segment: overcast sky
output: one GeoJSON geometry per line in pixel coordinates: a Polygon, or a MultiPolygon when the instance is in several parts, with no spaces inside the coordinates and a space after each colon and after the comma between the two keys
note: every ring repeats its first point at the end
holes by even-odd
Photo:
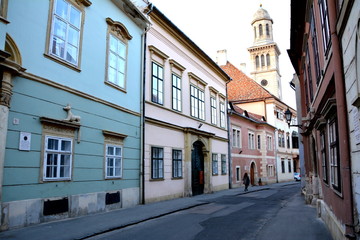
{"type": "Polygon", "coordinates": [[[291,81],[294,71],[289,59],[286,51],[290,46],[290,0],[223,0],[219,1],[213,0],[183,0],[179,1],[169,0],[149,0],[182,31],[206,53],[215,61],[217,50],[227,49],[227,60],[239,68],[241,62],[247,64],[247,72],[249,73],[252,67],[249,63],[250,56],[247,48],[253,46],[253,30],[251,26],[251,22],[254,14],[259,8],[261,3],[263,8],[267,10],[273,20],[274,39],[281,51],[280,60],[280,70],[283,92],[283,101],[294,108],[296,107],[295,100],[295,92],[290,88],[288,83],[291,81]]]}

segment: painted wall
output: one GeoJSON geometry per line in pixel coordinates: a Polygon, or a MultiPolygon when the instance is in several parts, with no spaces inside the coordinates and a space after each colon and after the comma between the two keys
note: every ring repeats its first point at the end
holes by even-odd
{"type": "Polygon", "coordinates": [[[9,1],[7,34],[15,41],[22,58],[22,67],[26,68],[25,75],[12,77],[13,91],[9,116],[5,159],[2,203],[3,213],[1,225],[2,229],[14,228],[67,217],[72,217],[97,212],[133,206],[140,202],[140,174],[141,140],[140,113],[142,58],[142,29],[110,1],[92,1],[92,5],[85,8],[80,71],[76,71],[45,56],[47,32],[50,4],[54,1],[36,1],[31,3],[27,1],[15,0],[9,1]],[[81,117],[79,134],[74,134],[71,173],[71,180],[63,181],[43,181],[44,149],[44,133],[41,118],[45,117],[59,122],[66,123],[67,114],[63,109],[67,104],[71,105],[73,114],[81,117]],[[122,91],[105,84],[107,29],[106,16],[122,23],[133,37],[128,43],[128,57],[126,91],[122,91]],[[103,130],[122,135],[123,142],[122,167],[122,178],[105,179],[105,137],[103,130]],[[70,208],[61,214],[45,215],[43,211],[45,200],[67,199],[70,208]],[[26,151],[19,150],[20,132],[30,133],[31,139],[30,150],[26,151]],[[119,192],[120,201],[113,204],[106,204],[106,194],[119,192]]]}

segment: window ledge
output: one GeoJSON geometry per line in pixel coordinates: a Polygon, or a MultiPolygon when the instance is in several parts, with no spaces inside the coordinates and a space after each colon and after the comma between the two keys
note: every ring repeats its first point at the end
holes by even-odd
{"type": "Polygon", "coordinates": [[[158,178],[160,179],[151,179],[148,181],[152,182],[156,182],[163,181],[166,179],[162,178],[158,178]]]}
{"type": "Polygon", "coordinates": [[[62,60],[62,59],[52,55],[45,53],[44,54],[45,57],[50,59],[67,67],[78,72],[81,72],[81,70],[78,66],[72,65],[73,64],[67,62],[64,60],[62,60]]]}
{"type": "Polygon", "coordinates": [[[127,91],[123,88],[122,88],[119,86],[115,84],[108,81],[105,81],[105,84],[109,86],[125,93],[127,93],[127,91]]]}
{"type": "Polygon", "coordinates": [[[184,178],[182,177],[172,177],[171,180],[182,180],[184,178]]]}

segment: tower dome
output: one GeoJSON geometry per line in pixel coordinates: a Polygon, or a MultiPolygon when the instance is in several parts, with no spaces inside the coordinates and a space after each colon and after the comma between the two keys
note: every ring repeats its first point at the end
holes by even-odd
{"type": "Polygon", "coordinates": [[[253,24],[258,21],[263,20],[267,20],[271,21],[272,24],[273,22],[273,21],[269,14],[266,10],[262,8],[262,5],[260,5],[260,7],[253,16],[253,20],[252,20],[251,24],[253,24]]]}

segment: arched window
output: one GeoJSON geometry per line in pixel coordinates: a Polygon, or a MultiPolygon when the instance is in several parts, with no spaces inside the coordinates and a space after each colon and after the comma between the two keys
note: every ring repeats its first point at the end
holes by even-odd
{"type": "Polygon", "coordinates": [[[256,28],[255,26],[254,28],[254,37],[256,38],[257,37],[256,28]]]}
{"type": "Polygon", "coordinates": [[[271,64],[270,60],[270,56],[268,53],[266,56],[267,67],[268,66],[272,65],[271,64]]]}
{"type": "Polygon", "coordinates": [[[261,67],[264,67],[265,65],[265,59],[264,55],[261,55],[261,67]]]}
{"type": "Polygon", "coordinates": [[[269,36],[270,36],[269,24],[266,24],[266,35],[269,36]]]}
{"type": "Polygon", "coordinates": [[[259,56],[256,56],[256,68],[259,68],[260,65],[259,60],[259,56]]]}
{"type": "Polygon", "coordinates": [[[262,24],[259,24],[259,36],[261,37],[263,34],[262,24]]]}

